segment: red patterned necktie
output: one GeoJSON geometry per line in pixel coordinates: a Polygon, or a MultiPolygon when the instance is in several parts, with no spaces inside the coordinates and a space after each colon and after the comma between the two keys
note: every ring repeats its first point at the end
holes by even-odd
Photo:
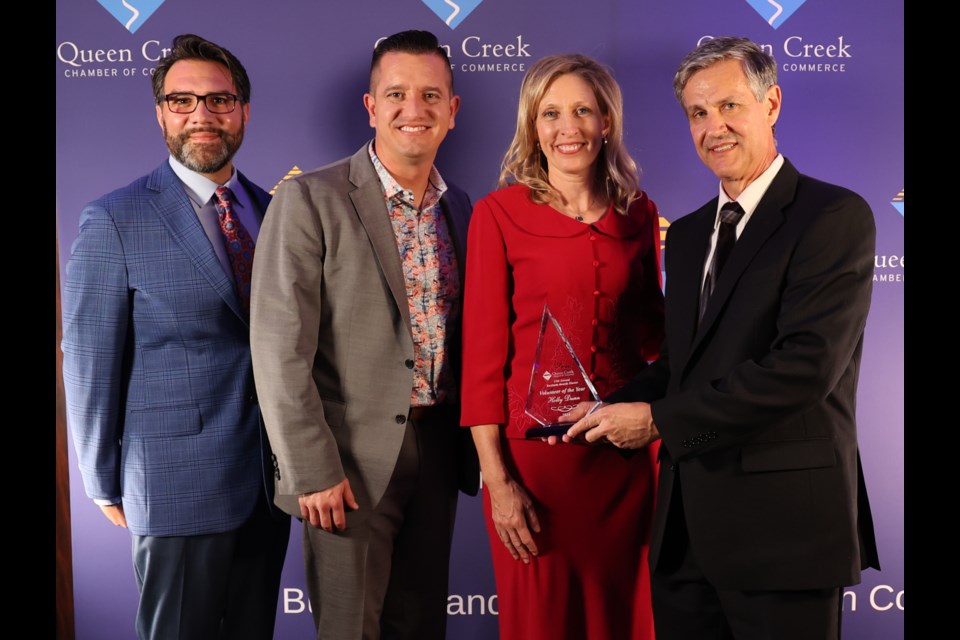
{"type": "Polygon", "coordinates": [[[249,312],[252,268],[255,247],[255,243],[234,212],[233,207],[233,192],[227,187],[218,187],[215,192],[216,201],[215,207],[219,215],[219,224],[223,234],[225,247],[234,275],[238,293],[244,311],[249,312]]]}

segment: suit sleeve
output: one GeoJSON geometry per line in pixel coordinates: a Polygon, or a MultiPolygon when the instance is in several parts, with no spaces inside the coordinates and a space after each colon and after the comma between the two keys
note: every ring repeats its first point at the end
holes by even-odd
{"type": "Polygon", "coordinates": [[[325,418],[320,396],[312,374],[318,343],[322,307],[323,237],[319,214],[304,184],[296,179],[283,184],[269,206],[258,240],[252,277],[251,312],[251,348],[255,381],[266,430],[280,470],[278,494],[293,495],[325,489],[343,480],[345,475],[336,441],[325,418]]]}
{"type": "Polygon", "coordinates": [[[63,296],[63,374],[68,414],[86,494],[93,499],[119,502],[121,495],[120,470],[120,443],[123,432],[123,396],[130,304],[125,257],[120,235],[112,217],[104,207],[90,205],[81,214],[79,235],[73,245],[72,256],[67,265],[63,296]]]}
{"type": "Polygon", "coordinates": [[[662,291],[663,286],[660,257],[660,229],[658,209],[652,200],[645,199],[647,204],[647,231],[650,235],[649,248],[643,259],[643,282],[641,292],[641,328],[644,333],[642,345],[642,357],[649,361],[655,360],[659,354],[664,337],[664,297],[662,291]]]}
{"type": "Polygon", "coordinates": [[[488,203],[483,199],[476,204],[469,226],[463,324],[463,375],[461,424],[465,426],[484,424],[503,424],[507,423],[505,368],[508,354],[510,317],[510,284],[505,242],[502,231],[488,203]]]}
{"type": "Polygon", "coordinates": [[[870,302],[875,241],[875,224],[869,206],[857,195],[848,191],[814,217],[798,238],[781,283],[780,306],[774,341],[764,356],[745,360],[721,377],[654,402],[651,410],[664,442],[676,460],[742,441],[759,430],[799,414],[825,401],[847,369],[861,342],[870,302]]]}
{"type": "Polygon", "coordinates": [[[643,356],[649,359],[657,358],[655,362],[645,368],[626,384],[604,399],[607,403],[630,402],[651,402],[664,396],[670,376],[669,360],[664,331],[664,299],[661,288],[663,283],[660,265],[660,256],[659,213],[651,200],[654,222],[651,232],[653,236],[652,251],[645,257],[644,310],[645,323],[644,328],[648,334],[643,346],[643,356]]]}

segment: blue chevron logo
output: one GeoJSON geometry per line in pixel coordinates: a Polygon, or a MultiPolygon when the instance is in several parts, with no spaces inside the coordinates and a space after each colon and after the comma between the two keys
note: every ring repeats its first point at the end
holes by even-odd
{"type": "Polygon", "coordinates": [[[452,29],[456,29],[463,20],[467,18],[484,0],[421,0],[429,8],[452,29]]]}
{"type": "Polygon", "coordinates": [[[135,33],[166,0],[96,0],[102,6],[131,33],[135,33]]]}
{"type": "Polygon", "coordinates": [[[756,10],[759,15],[771,26],[775,29],[779,28],[796,10],[806,2],[806,0],[746,0],[749,5],[756,10]]]}

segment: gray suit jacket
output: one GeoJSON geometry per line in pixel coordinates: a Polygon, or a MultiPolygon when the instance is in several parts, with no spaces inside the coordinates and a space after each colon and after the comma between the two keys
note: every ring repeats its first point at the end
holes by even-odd
{"type": "MultiPolygon", "coordinates": [[[[351,157],[284,182],[278,190],[259,235],[252,286],[251,339],[255,379],[266,429],[275,454],[276,504],[291,515],[300,516],[298,497],[301,493],[326,489],[347,477],[362,509],[375,507],[386,489],[399,453],[409,409],[412,379],[408,363],[414,356],[407,298],[400,257],[380,184],[365,145],[351,157]]],[[[471,205],[465,193],[449,184],[441,203],[464,275],[464,242],[471,205]]],[[[458,330],[449,336],[451,346],[459,351],[460,334],[458,330]]],[[[451,359],[459,376],[459,355],[451,359]]]]}

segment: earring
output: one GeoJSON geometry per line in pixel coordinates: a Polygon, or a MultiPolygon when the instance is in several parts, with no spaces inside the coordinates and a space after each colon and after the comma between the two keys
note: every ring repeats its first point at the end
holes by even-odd
{"type": "Polygon", "coordinates": [[[606,145],[607,143],[607,139],[605,136],[603,139],[603,144],[606,145]]]}

